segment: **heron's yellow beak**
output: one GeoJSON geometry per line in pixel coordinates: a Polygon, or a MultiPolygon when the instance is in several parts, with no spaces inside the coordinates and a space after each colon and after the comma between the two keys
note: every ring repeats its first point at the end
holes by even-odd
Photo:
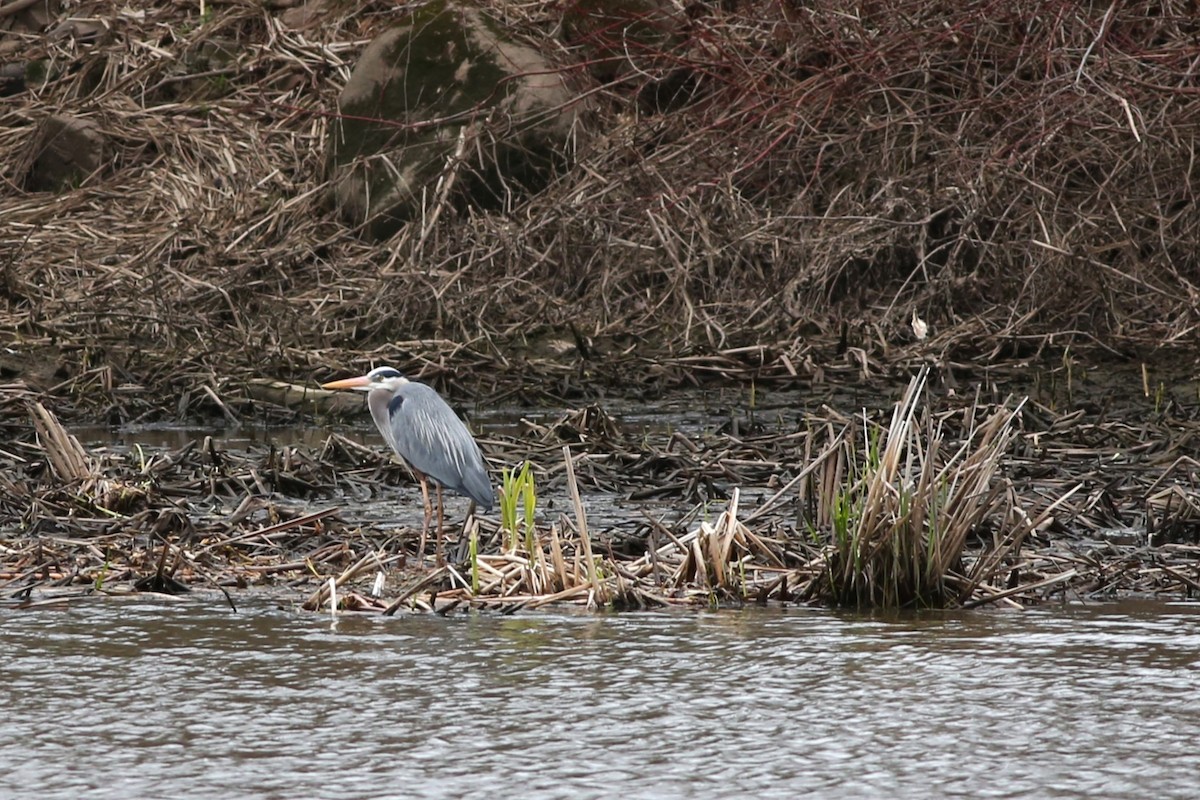
{"type": "Polygon", "coordinates": [[[356,389],[361,389],[366,387],[370,384],[370,380],[366,375],[353,378],[339,380],[322,384],[321,388],[327,390],[356,389]]]}

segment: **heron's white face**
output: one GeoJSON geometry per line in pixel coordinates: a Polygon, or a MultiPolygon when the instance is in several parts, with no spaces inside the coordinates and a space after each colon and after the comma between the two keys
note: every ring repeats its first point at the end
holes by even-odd
{"type": "Polygon", "coordinates": [[[384,366],[376,368],[363,376],[331,382],[322,385],[323,389],[331,390],[346,389],[368,392],[374,389],[386,389],[393,392],[408,381],[401,372],[391,367],[384,366]]]}
{"type": "Polygon", "coordinates": [[[365,376],[369,382],[363,389],[367,391],[378,388],[386,389],[393,392],[402,385],[408,383],[408,379],[401,373],[392,367],[385,366],[374,369],[365,376]]]}

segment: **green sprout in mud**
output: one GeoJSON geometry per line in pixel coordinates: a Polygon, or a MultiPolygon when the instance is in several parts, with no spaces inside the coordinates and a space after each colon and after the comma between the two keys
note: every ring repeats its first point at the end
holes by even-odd
{"type": "Polygon", "coordinates": [[[512,550],[517,548],[522,528],[524,533],[526,552],[533,552],[536,542],[535,532],[536,492],[531,463],[526,461],[519,470],[503,469],[500,501],[501,527],[512,550]]]}
{"type": "Polygon", "coordinates": [[[94,590],[98,592],[103,590],[104,583],[111,568],[111,563],[107,558],[98,572],[94,581],[94,590]]]}

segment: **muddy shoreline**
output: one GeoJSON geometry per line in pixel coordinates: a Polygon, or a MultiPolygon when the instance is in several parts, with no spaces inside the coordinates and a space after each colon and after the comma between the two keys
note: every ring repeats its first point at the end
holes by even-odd
{"type": "Polygon", "coordinates": [[[823,603],[849,527],[886,518],[922,533],[926,518],[908,513],[914,484],[929,511],[971,479],[982,483],[945,516],[964,552],[935,579],[941,602],[1014,606],[1143,592],[1187,596],[1200,585],[1196,446],[1200,210],[1190,176],[1195,155],[1197,29],[1192,16],[1137,3],[1027,19],[1026,10],[905,3],[848,17],[843,4],[818,2],[797,17],[786,3],[650,4],[654,37],[632,49],[609,37],[628,28],[617,3],[611,25],[573,30],[555,5],[481,1],[475,10],[551,63],[582,108],[575,142],[543,189],[486,208],[448,196],[462,162],[448,163],[420,221],[382,239],[334,206],[328,150],[343,130],[338,100],[370,42],[407,24],[409,7],[375,1],[151,6],[135,10],[100,0],[83,20],[59,3],[15,4],[0,22],[0,221],[0,595],[9,599],[128,586],[283,584],[306,597],[340,576],[362,608],[419,602],[517,609],[549,601],[627,608],[658,604],[823,603]],[[380,446],[342,436],[233,449],[203,434],[176,447],[84,448],[71,435],[84,426],[325,427],[362,417],[354,400],[315,393],[317,384],[386,362],[433,386],[470,420],[500,407],[539,412],[533,425],[484,437],[492,473],[533,462],[542,499],[532,537],[502,536],[496,516],[472,521],[458,538],[476,557],[431,581],[412,550],[411,484],[380,446]],[[690,396],[699,423],[653,431],[640,417],[674,395],[690,396]],[[897,425],[892,406],[922,367],[930,377],[907,423],[897,425]],[[880,465],[875,446],[902,428],[905,457],[880,465]],[[1000,429],[1006,450],[977,459],[980,431],[1000,429]],[[380,565],[391,583],[380,600],[365,593],[380,565]]]}
{"type": "MultiPolygon", "coordinates": [[[[486,608],[514,611],[554,603],[623,608],[795,603],[824,604],[811,588],[824,559],[822,536],[813,530],[804,488],[794,480],[837,430],[886,417],[896,390],[859,384],[802,395],[770,389],[678,394],[657,419],[652,402],[613,400],[569,411],[507,416],[502,425],[482,412],[474,425],[494,473],[530,461],[537,481],[536,552],[515,544],[492,513],[462,528],[467,503],[451,501],[450,566],[439,571],[412,552],[420,527],[419,491],[351,406],[300,420],[323,429],[310,444],[289,442],[267,431],[264,442],[228,448],[214,435],[174,448],[135,445],[82,448],[84,472],[67,481],[41,434],[10,412],[6,422],[16,434],[4,450],[0,507],[0,592],[13,604],[111,591],[201,588],[280,590],[316,609],[330,578],[338,579],[341,607],[362,610],[486,608]],[[568,491],[565,453],[569,451],[585,516],[581,526],[568,491]],[[592,550],[606,575],[588,577],[584,549],[592,550]],[[478,554],[472,579],[468,545],[473,531],[478,554]],[[707,548],[723,543],[732,552],[717,560],[707,548]],[[377,572],[384,576],[379,596],[373,595],[377,572]]],[[[1200,511],[1192,451],[1200,430],[1194,387],[1161,385],[1153,394],[1118,392],[1136,374],[1077,369],[1071,385],[1040,383],[1021,412],[1019,436],[1003,463],[1003,481],[1016,513],[1041,520],[997,572],[1005,583],[979,586],[962,604],[1012,607],[1146,595],[1190,598],[1200,587],[1200,511]]],[[[992,517],[970,533],[963,568],[989,556],[1012,521],[992,517]]],[[[966,415],[968,398],[943,384],[928,389],[929,417],[951,422],[966,415]]],[[[982,406],[1003,406],[999,383],[982,406]]]]}

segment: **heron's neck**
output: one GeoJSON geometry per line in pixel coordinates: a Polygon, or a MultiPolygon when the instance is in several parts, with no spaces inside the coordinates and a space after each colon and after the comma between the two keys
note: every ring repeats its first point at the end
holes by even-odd
{"type": "Polygon", "coordinates": [[[394,443],[391,440],[391,429],[388,405],[393,395],[393,391],[383,388],[377,388],[369,391],[367,396],[368,406],[372,417],[378,429],[388,444],[394,447],[394,443]]]}

